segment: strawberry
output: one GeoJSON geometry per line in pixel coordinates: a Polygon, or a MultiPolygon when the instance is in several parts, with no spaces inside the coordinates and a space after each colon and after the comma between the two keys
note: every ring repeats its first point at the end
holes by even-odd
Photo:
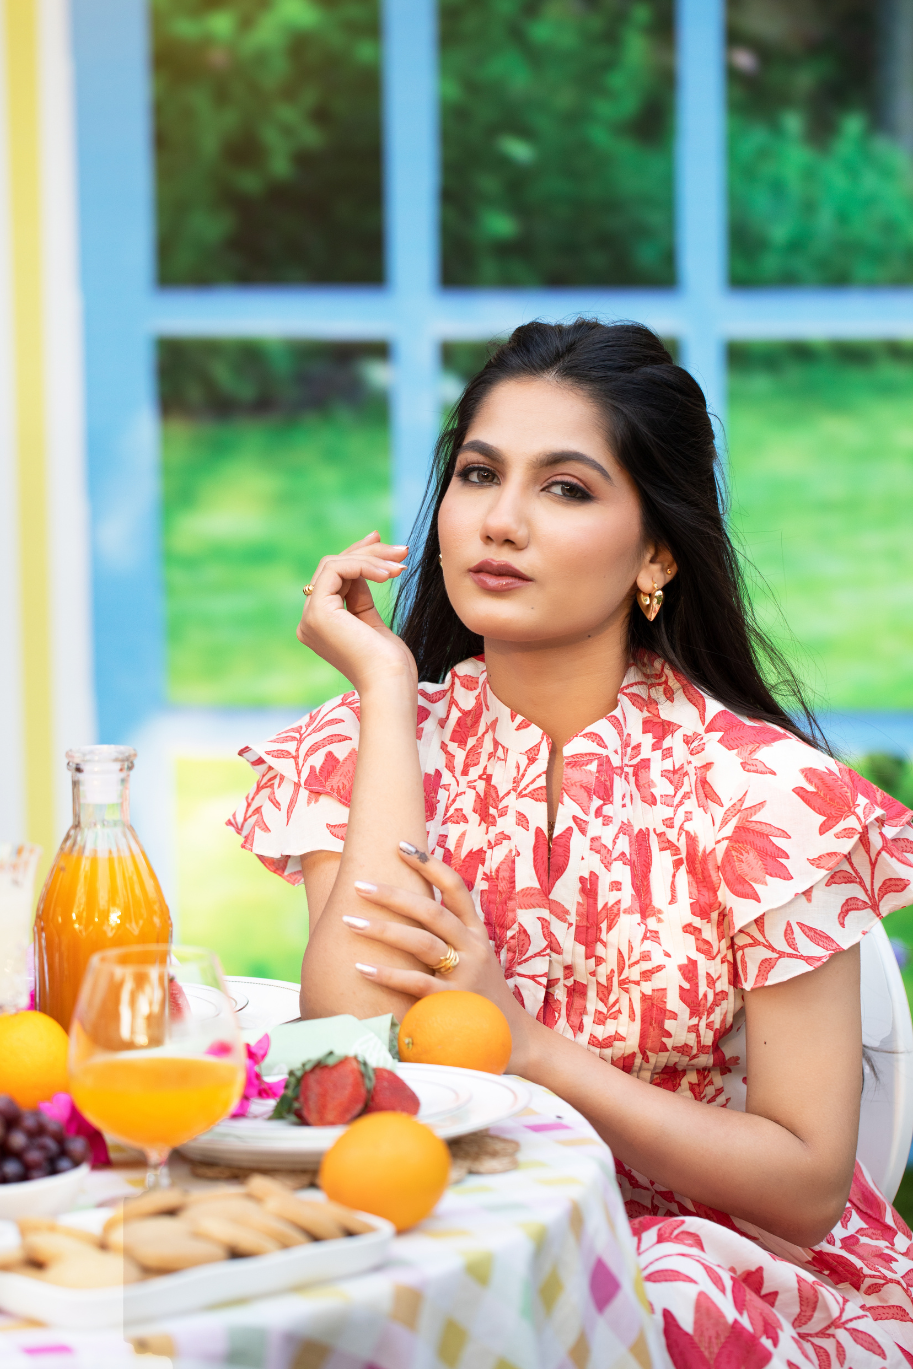
{"type": "Polygon", "coordinates": [[[420,1101],[417,1095],[395,1071],[377,1066],[374,1071],[375,1079],[374,1086],[365,1113],[392,1111],[407,1113],[414,1116],[419,1112],[420,1101]]]}
{"type": "Polygon", "coordinates": [[[304,1122],[313,1126],[343,1125],[351,1121],[363,1111],[368,1095],[362,1067],[355,1057],[345,1057],[335,1063],[316,1065],[302,1075],[296,1112],[304,1122]]]}
{"type": "Polygon", "coordinates": [[[180,1021],[191,1016],[190,1004],[185,992],[179,982],[172,978],[169,982],[168,987],[170,1016],[173,1021],[180,1021]]]}

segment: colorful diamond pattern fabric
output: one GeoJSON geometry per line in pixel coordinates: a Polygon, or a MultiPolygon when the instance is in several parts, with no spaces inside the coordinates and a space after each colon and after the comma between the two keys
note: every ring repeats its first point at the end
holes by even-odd
{"type": "Polygon", "coordinates": [[[469,1177],[450,1189],[431,1218],[394,1241],[392,1259],[378,1270],[331,1285],[321,1285],[168,1320],[131,1331],[139,1349],[168,1358],[134,1360],[120,1337],[10,1328],[6,1335],[0,1318],[0,1367],[42,1364],[43,1369],[113,1369],[132,1364],[138,1369],[212,1369],[216,1366],[244,1366],[251,1369],[666,1369],[660,1326],[651,1315],[610,1152],[580,1116],[544,1090],[534,1088],[532,1109],[496,1130],[521,1142],[519,1169],[505,1174],[469,1177]],[[80,1341],[91,1347],[95,1360],[85,1359],[80,1341]]]}

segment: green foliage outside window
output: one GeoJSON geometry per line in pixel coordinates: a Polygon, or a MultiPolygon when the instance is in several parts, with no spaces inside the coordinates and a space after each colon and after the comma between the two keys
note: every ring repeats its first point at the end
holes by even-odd
{"type": "Polygon", "coordinates": [[[671,2],[579,4],[578,0],[493,0],[483,5],[441,0],[441,104],[443,171],[443,277],[453,285],[535,285],[667,283],[673,282],[672,129],[674,87],[671,2]]]}
{"type": "Polygon", "coordinates": [[[166,284],[233,282],[370,282],[382,279],[382,253],[378,13],[374,0],[153,0],[159,277],[166,284]]]}
{"type": "Polygon", "coordinates": [[[813,141],[800,114],[788,111],[769,125],[736,114],[730,119],[731,243],[730,275],[734,285],[877,284],[913,281],[913,163],[901,148],[872,130],[863,114],[845,114],[831,137],[822,146],[813,141]]]}
{"type": "MultiPolygon", "coordinates": [[[[483,5],[441,0],[442,274],[450,285],[666,284],[673,279],[672,162],[674,59],[670,0],[491,0],[483,5]]],[[[383,277],[378,0],[154,0],[160,278],[167,283],[282,281],[373,282],[383,277]]],[[[875,130],[874,7],[866,0],[804,0],[793,4],[732,0],[730,7],[730,184],[732,280],[738,284],[890,283],[913,280],[913,168],[899,145],[875,130]]]]}

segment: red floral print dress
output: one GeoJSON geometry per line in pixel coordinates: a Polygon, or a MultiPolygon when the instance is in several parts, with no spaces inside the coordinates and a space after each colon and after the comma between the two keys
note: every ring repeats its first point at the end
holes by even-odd
{"type": "MultiPolygon", "coordinates": [[[[744,1107],[745,1083],[739,1048],[743,991],[805,973],[859,940],[880,916],[913,901],[913,833],[910,812],[864,779],[776,727],[735,716],[654,657],[630,667],[613,712],[573,738],[565,747],[563,785],[549,858],[545,777],[550,740],[493,696],[480,658],[460,663],[441,685],[419,686],[418,743],[424,777],[429,848],[461,873],[514,993],[528,1013],[640,1079],[713,1105],[744,1107]]],[[[647,1286],[675,1369],[757,1369],[769,1365],[834,1369],[913,1364],[913,1239],[858,1163],[849,1203],[838,1225],[815,1249],[796,1248],[743,1222],[662,1188],[622,1164],[617,1167],[647,1286]]],[[[230,821],[247,848],[290,883],[302,882],[299,856],[313,850],[342,851],[358,746],[359,698],[348,692],[271,739],[241,752],[257,772],[257,782],[230,821]]]]}

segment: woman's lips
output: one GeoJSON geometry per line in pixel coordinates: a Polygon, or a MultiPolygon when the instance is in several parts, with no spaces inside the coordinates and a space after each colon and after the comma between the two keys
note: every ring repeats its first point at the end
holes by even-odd
{"type": "Polygon", "coordinates": [[[530,577],[526,576],[509,563],[485,560],[470,568],[468,572],[473,580],[480,588],[497,592],[515,589],[531,582],[530,577]]]}

